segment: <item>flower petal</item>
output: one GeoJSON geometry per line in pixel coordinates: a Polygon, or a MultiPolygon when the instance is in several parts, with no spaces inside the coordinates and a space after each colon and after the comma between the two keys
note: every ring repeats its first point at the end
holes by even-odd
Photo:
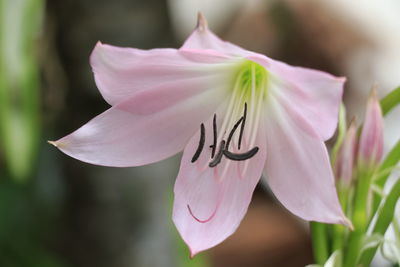
{"type": "Polygon", "coordinates": [[[306,220],[316,221],[328,223],[339,223],[351,225],[345,217],[342,211],[337,195],[333,176],[326,147],[317,134],[310,126],[307,121],[301,120],[300,116],[296,121],[289,115],[285,107],[274,97],[270,97],[268,102],[266,127],[268,154],[264,171],[268,180],[268,183],[276,196],[285,207],[296,215],[306,220]]]}
{"type": "Polygon", "coordinates": [[[65,153],[75,158],[92,164],[123,167],[144,165],[158,161],[173,155],[182,150],[190,138],[194,135],[202,121],[206,120],[225,98],[227,92],[225,88],[212,88],[205,90],[204,80],[199,79],[195,80],[189,80],[177,87],[162,85],[158,88],[150,90],[137,92],[134,96],[101,114],[71,134],[52,143],[65,153]]]}
{"type": "Polygon", "coordinates": [[[137,92],[143,90],[147,90],[156,87],[160,84],[176,84],[195,77],[209,79],[213,78],[218,79],[225,74],[224,67],[228,68],[231,66],[227,62],[227,57],[219,53],[210,51],[181,51],[174,49],[161,49],[143,50],[132,48],[125,48],[102,44],[98,42],[91,55],[90,61],[93,70],[96,83],[103,97],[109,104],[114,105],[125,100],[137,92]],[[212,66],[223,68],[217,71],[212,66]]]}
{"type": "Polygon", "coordinates": [[[272,73],[271,78],[271,86],[276,87],[275,91],[288,100],[297,104],[292,106],[292,112],[288,114],[294,118],[300,114],[324,141],[330,138],[334,134],[338,121],[338,114],[342,96],[344,83],[346,79],[342,77],[336,77],[324,72],[301,67],[295,67],[266,57],[262,55],[253,54],[253,55],[246,57],[264,66],[268,71],[272,73]]]}
{"type": "Polygon", "coordinates": [[[265,143],[264,132],[263,127],[260,128],[256,144],[260,149],[254,157],[245,161],[233,161],[223,158],[221,163],[213,168],[208,167],[210,156],[209,145],[213,143],[212,121],[206,122],[206,134],[205,149],[198,160],[192,164],[191,160],[198,146],[199,140],[199,132],[191,139],[184,152],[179,173],[174,188],[175,197],[174,201],[173,220],[179,232],[191,251],[191,256],[216,245],[223,241],[235,231],[239,225],[246,212],[254,190],[261,176],[263,167],[265,163],[266,150],[265,143]],[[225,176],[223,173],[226,166],[225,176]]]}
{"type": "Polygon", "coordinates": [[[213,32],[208,29],[207,23],[203,15],[199,12],[198,19],[198,23],[196,28],[193,32],[188,38],[180,49],[183,50],[213,50],[227,54],[244,56],[251,52],[248,51],[240,47],[226,41],[221,40],[220,38],[216,36],[213,32]]]}

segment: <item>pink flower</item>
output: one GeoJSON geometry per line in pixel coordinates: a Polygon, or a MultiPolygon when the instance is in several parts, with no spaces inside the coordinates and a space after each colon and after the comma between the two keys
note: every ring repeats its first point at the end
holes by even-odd
{"type": "Polygon", "coordinates": [[[383,152],[383,120],[382,113],[379,101],[376,94],[376,90],[374,87],[371,92],[368,100],[364,124],[360,138],[358,155],[359,157],[358,162],[364,166],[375,166],[379,163],[382,158],[383,152]]]}
{"type": "Polygon", "coordinates": [[[331,223],[349,224],[342,211],[337,197],[333,175],[324,141],[332,136],[336,128],[338,111],[345,79],[337,78],[322,72],[288,65],[220,40],[208,28],[205,20],[200,14],[198,26],[180,49],[155,49],[147,51],[130,48],[120,48],[98,43],[91,56],[91,63],[97,85],[103,97],[112,107],[69,135],[52,143],[66,154],[83,161],[99,165],[124,167],[148,164],[164,159],[184,150],[180,168],[174,190],[175,196],[173,212],[173,220],[182,237],[189,247],[192,256],[221,242],[235,231],[246,212],[254,190],[263,173],[276,196],[287,209],[303,219],[331,223]]]}

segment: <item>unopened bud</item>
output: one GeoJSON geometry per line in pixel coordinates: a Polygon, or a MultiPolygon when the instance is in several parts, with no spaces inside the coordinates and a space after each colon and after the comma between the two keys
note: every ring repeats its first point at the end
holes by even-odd
{"type": "Polygon", "coordinates": [[[360,139],[358,155],[359,157],[359,161],[361,164],[365,164],[369,166],[378,164],[382,158],[383,150],[383,120],[382,113],[379,101],[377,97],[375,88],[373,88],[370,94],[367,105],[365,120],[360,139]]]}
{"type": "Polygon", "coordinates": [[[351,122],[339,151],[335,164],[335,168],[336,178],[340,181],[347,185],[351,183],[352,179],[356,156],[357,142],[357,127],[354,118],[351,122]]]}

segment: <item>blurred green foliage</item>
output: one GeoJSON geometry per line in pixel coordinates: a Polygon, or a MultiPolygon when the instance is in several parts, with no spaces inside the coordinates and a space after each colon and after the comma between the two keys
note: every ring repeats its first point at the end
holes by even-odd
{"type": "Polygon", "coordinates": [[[21,186],[15,183],[11,180],[0,181],[0,266],[5,267],[66,267],[57,255],[47,249],[46,243],[50,243],[51,235],[54,231],[49,213],[34,193],[32,186],[21,186]]]}
{"type": "Polygon", "coordinates": [[[38,37],[41,29],[44,5],[44,0],[0,0],[0,7],[0,128],[0,149],[4,155],[4,160],[11,177],[22,182],[28,178],[33,168],[37,153],[38,141],[40,133],[40,108],[39,104],[40,88],[38,53],[38,37]]]}
{"type": "Polygon", "coordinates": [[[59,258],[54,253],[47,249],[54,229],[52,223],[55,218],[47,203],[41,200],[36,191],[37,182],[35,176],[39,156],[38,149],[41,130],[40,117],[40,90],[41,86],[39,56],[40,45],[39,38],[41,32],[45,0],[0,0],[0,167],[0,220],[0,266],[9,267],[61,267],[65,266],[59,258]]]}

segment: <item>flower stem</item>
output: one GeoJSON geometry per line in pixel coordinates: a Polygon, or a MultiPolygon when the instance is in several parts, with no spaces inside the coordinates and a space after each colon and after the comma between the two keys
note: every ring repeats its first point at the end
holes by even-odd
{"type": "MultiPolygon", "coordinates": [[[[346,233],[347,235],[347,229],[343,225],[335,224],[333,225],[332,226],[332,252],[339,250],[343,250],[344,246],[345,238],[346,233]]],[[[344,212],[347,212],[347,204],[349,200],[350,190],[347,185],[343,184],[340,180],[337,184],[337,189],[339,198],[341,205],[342,208],[344,212]]]]}
{"type": "Polygon", "coordinates": [[[326,261],[327,260],[329,255],[328,251],[328,247],[327,232],[326,225],[321,223],[315,222],[311,222],[310,225],[311,232],[312,238],[313,250],[315,262],[320,265],[323,265],[326,261]]]}
{"type": "Polygon", "coordinates": [[[337,224],[336,224],[332,226],[332,232],[333,240],[332,247],[332,251],[336,251],[341,249],[343,248],[344,240],[345,230],[344,226],[337,224]]]}
{"type": "Polygon", "coordinates": [[[356,190],[355,200],[354,207],[354,211],[352,219],[354,226],[354,231],[350,233],[349,238],[347,250],[346,252],[344,266],[347,267],[355,267],[359,258],[362,244],[362,240],[366,231],[368,224],[367,205],[368,197],[370,186],[372,176],[370,171],[367,170],[370,168],[359,168],[359,174],[357,178],[358,184],[356,190]]]}

